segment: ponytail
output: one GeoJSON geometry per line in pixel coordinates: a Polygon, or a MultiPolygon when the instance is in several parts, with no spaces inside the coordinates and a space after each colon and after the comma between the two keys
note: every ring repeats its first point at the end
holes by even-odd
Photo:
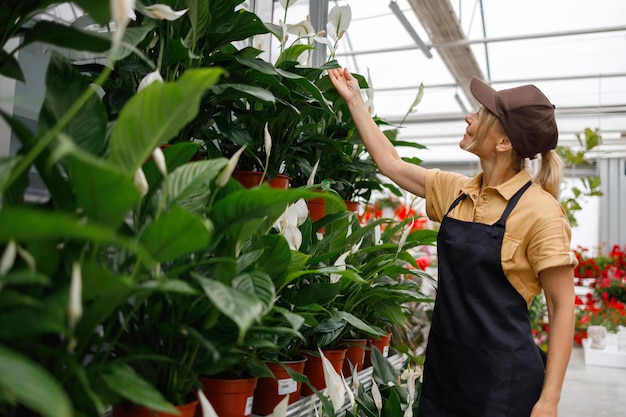
{"type": "Polygon", "coordinates": [[[563,163],[561,158],[555,150],[550,150],[541,154],[541,163],[539,168],[533,178],[533,180],[541,185],[543,189],[553,195],[555,199],[559,199],[560,190],[563,172],[563,163]]]}

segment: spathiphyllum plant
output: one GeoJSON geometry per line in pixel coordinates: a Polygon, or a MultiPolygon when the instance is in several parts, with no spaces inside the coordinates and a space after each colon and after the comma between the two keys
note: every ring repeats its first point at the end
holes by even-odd
{"type": "MultiPolygon", "coordinates": [[[[110,405],[127,401],[158,411],[174,412],[174,406],[195,398],[198,372],[220,373],[225,365],[252,367],[255,348],[272,349],[267,337],[275,328],[264,327],[264,318],[273,313],[277,283],[289,270],[292,256],[282,235],[271,233],[273,225],[288,205],[314,194],[303,190],[274,190],[263,187],[248,191],[229,178],[234,166],[225,157],[189,162],[198,146],[188,141],[163,149],[158,149],[196,120],[208,92],[225,76],[219,66],[190,68],[174,80],[155,81],[132,93],[116,111],[95,91],[112,80],[111,75],[124,53],[140,53],[135,46],[144,39],[129,27],[123,36],[88,31],[56,23],[29,20],[49,6],[49,1],[2,5],[2,17],[10,15],[6,28],[22,34],[23,43],[44,40],[68,48],[100,54],[109,64],[94,78],[59,53],[51,53],[45,76],[45,95],[35,133],[14,117],[1,113],[21,143],[17,156],[0,160],[0,191],[2,195],[0,239],[2,258],[0,275],[0,407],[7,416],[49,416],[102,415],[110,405]],[[44,202],[32,202],[29,198],[28,172],[36,167],[46,190],[44,202]],[[251,358],[245,365],[237,361],[251,358]]],[[[113,2],[111,11],[86,2],[85,8],[96,22],[105,23],[114,17],[127,16],[129,2],[113,2]]],[[[22,70],[11,52],[3,52],[1,73],[20,79],[22,70]]],[[[279,332],[298,332],[288,323],[279,332]]],[[[116,26],[120,32],[129,22],[120,19],[116,26]]]]}

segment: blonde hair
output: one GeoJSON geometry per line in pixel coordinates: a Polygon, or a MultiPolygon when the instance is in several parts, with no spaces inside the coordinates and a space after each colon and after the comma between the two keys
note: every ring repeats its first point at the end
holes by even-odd
{"type": "Polygon", "coordinates": [[[550,150],[541,154],[541,163],[538,170],[533,177],[533,181],[539,183],[542,187],[545,190],[558,200],[559,198],[561,184],[563,172],[563,163],[561,158],[555,150],[550,150]]]}

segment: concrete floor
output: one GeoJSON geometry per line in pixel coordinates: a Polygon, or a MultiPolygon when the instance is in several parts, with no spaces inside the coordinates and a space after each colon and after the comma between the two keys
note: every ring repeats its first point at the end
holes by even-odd
{"type": "Polygon", "coordinates": [[[559,405],[559,417],[626,417],[626,368],[619,368],[585,365],[583,347],[574,347],[568,368],[559,405]]]}

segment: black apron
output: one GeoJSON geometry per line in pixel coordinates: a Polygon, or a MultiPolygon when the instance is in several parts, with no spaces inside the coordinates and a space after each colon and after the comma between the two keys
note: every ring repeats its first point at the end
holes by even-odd
{"type": "Polygon", "coordinates": [[[530,184],[530,181],[512,197],[500,219],[493,225],[462,221],[448,217],[451,210],[468,195],[463,194],[453,202],[442,221],[437,241],[439,265],[438,287],[425,359],[422,393],[417,417],[528,417],[541,392],[545,370],[543,360],[531,334],[527,303],[505,276],[501,264],[501,251],[506,219],[530,184]]]}

